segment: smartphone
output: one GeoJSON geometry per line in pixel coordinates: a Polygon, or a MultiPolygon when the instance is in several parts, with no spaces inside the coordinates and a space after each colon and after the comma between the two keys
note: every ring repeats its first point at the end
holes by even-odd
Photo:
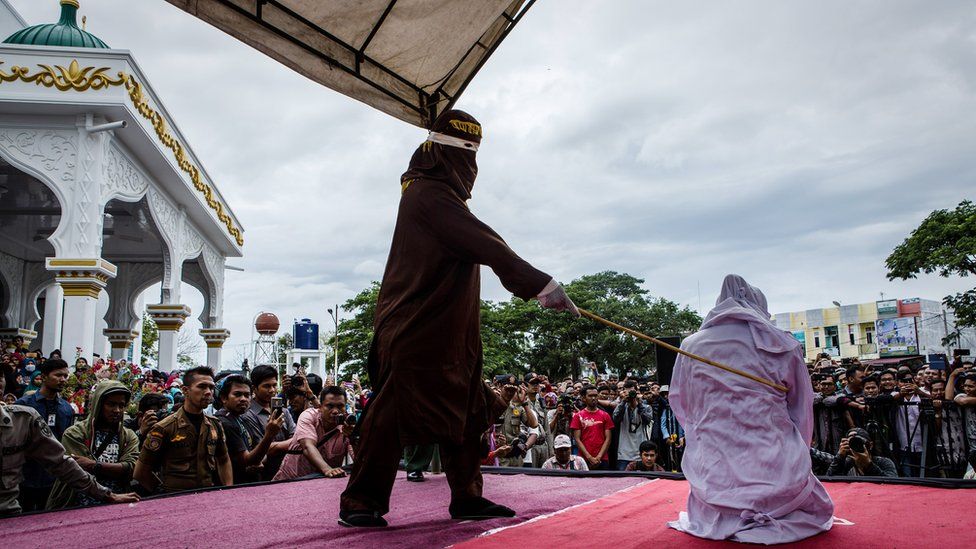
{"type": "Polygon", "coordinates": [[[271,401],[271,405],[272,411],[277,410],[284,408],[284,399],[276,396],[277,397],[272,397],[271,401]]]}

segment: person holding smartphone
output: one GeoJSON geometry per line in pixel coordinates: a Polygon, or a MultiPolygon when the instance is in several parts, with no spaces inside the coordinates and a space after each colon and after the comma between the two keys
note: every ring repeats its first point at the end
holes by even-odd
{"type": "MultiPolygon", "coordinates": [[[[278,373],[274,367],[266,365],[259,365],[251,370],[250,375],[253,393],[250,405],[246,413],[241,416],[241,420],[251,436],[254,440],[260,440],[264,435],[268,423],[275,409],[283,409],[285,405],[285,400],[279,396],[278,385],[278,373]]],[[[284,421],[280,430],[274,438],[274,442],[280,442],[290,440],[295,432],[295,423],[289,413],[283,413],[284,421]]],[[[284,457],[283,455],[269,455],[265,461],[261,480],[270,480],[277,472],[284,457]]]]}

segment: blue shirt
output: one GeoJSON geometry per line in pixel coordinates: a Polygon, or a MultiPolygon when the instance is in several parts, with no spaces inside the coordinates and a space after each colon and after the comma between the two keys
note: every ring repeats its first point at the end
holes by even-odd
{"type": "MultiPolygon", "coordinates": [[[[45,422],[51,423],[50,417],[53,416],[53,423],[51,429],[55,437],[60,441],[65,430],[74,423],[74,411],[68,402],[59,396],[52,400],[45,399],[40,390],[16,400],[16,404],[30,407],[36,410],[45,422]]],[[[47,473],[43,466],[28,459],[24,466],[24,480],[22,484],[28,487],[36,488],[49,487],[53,485],[55,479],[47,473]]]]}

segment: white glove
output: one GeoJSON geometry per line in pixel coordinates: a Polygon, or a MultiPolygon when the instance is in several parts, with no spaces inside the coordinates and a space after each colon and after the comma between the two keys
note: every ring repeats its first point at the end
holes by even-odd
{"type": "Polygon", "coordinates": [[[559,311],[568,311],[574,316],[578,318],[580,314],[576,306],[566,293],[561,285],[559,285],[553,278],[537,297],[541,305],[545,308],[553,309],[559,311]]]}

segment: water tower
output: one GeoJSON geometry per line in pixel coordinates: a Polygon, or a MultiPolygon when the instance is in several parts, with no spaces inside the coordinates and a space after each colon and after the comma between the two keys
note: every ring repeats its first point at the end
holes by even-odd
{"type": "Polygon", "coordinates": [[[296,363],[305,364],[307,373],[314,373],[326,380],[326,351],[319,345],[319,326],[306,317],[293,323],[293,334],[294,348],[286,351],[287,374],[295,374],[291,366],[296,363]]]}
{"type": "Polygon", "coordinates": [[[254,326],[256,336],[252,343],[253,347],[251,365],[252,368],[259,365],[271,365],[278,368],[278,348],[277,341],[275,336],[280,326],[279,319],[273,313],[267,312],[261,312],[255,317],[254,326]]]}

